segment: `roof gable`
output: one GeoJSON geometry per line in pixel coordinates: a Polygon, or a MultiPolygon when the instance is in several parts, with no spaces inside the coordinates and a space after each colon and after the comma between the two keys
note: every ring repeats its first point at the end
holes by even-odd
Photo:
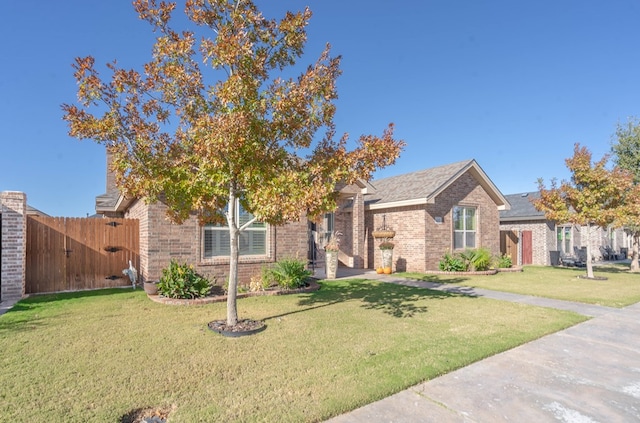
{"type": "Polygon", "coordinates": [[[438,195],[446,189],[462,175],[468,172],[474,177],[494,201],[499,209],[509,209],[509,204],[504,197],[475,160],[467,160],[410,173],[381,179],[372,183],[376,190],[376,194],[367,200],[366,205],[368,209],[377,209],[409,205],[433,203],[438,195]]]}

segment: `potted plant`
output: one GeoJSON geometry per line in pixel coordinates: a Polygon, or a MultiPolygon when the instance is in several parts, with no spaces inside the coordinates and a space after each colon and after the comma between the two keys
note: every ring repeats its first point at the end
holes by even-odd
{"type": "Polygon", "coordinates": [[[144,290],[147,295],[158,295],[158,282],[156,281],[144,281],[143,286],[144,290]]]}
{"type": "Polygon", "coordinates": [[[338,263],[338,257],[341,232],[333,232],[329,237],[324,247],[325,251],[326,267],[326,279],[335,279],[337,271],[338,263]]]}
{"type": "Polygon", "coordinates": [[[393,251],[395,244],[389,241],[383,241],[379,246],[381,251],[383,272],[386,274],[392,273],[393,251]]]}
{"type": "Polygon", "coordinates": [[[381,239],[385,241],[389,241],[391,239],[395,237],[395,231],[387,227],[386,222],[386,215],[382,216],[383,221],[382,226],[374,230],[372,233],[373,238],[377,239],[381,239]]]}

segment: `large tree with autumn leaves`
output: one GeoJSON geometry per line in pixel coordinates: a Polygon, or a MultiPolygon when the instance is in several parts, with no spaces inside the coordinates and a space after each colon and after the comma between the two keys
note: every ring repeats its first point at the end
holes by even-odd
{"type": "Polygon", "coordinates": [[[389,125],[380,136],[361,136],[350,150],[346,134],[336,140],[334,122],[337,77],[340,73],[340,57],[331,57],[329,44],[314,64],[307,67],[296,77],[289,77],[305,47],[307,25],[312,15],[309,9],[296,13],[288,12],[280,20],[264,18],[252,0],[186,0],[184,11],[192,28],[179,31],[172,26],[176,4],[149,0],[134,0],[133,5],[140,18],[149,23],[157,35],[149,61],[142,70],[119,68],[115,61],[107,65],[110,80],[102,80],[93,57],[77,58],[74,66],[78,89],[78,104],[62,105],[71,136],[104,144],[113,157],[113,167],[119,187],[124,194],[154,202],[160,199],[167,204],[170,218],[179,224],[195,212],[203,222],[227,223],[230,233],[230,263],[227,325],[235,326],[238,319],[236,302],[240,232],[250,223],[238,224],[236,210],[240,205],[260,221],[276,225],[300,219],[305,214],[313,218],[336,208],[335,183],[349,184],[359,179],[369,180],[376,169],[393,164],[405,144],[393,138],[393,125],[389,125]]]}
{"type": "Polygon", "coordinates": [[[592,230],[598,227],[605,228],[614,221],[617,212],[623,201],[625,191],[629,189],[632,183],[631,175],[618,167],[611,169],[607,168],[608,155],[596,162],[592,162],[592,154],[586,147],[575,144],[573,157],[566,159],[565,162],[572,175],[570,181],[562,181],[559,186],[556,180],[552,180],[550,188],[546,187],[543,180],[539,178],[538,185],[541,196],[537,199],[532,200],[533,205],[539,210],[544,212],[547,219],[560,223],[571,223],[587,229],[587,261],[586,266],[588,279],[594,277],[591,259],[591,240],[592,230]]]}
{"type": "Polygon", "coordinates": [[[640,121],[636,118],[631,118],[624,124],[619,124],[616,130],[615,141],[612,146],[613,159],[616,165],[632,173],[634,177],[634,186],[626,192],[624,205],[618,209],[614,223],[616,226],[624,228],[625,232],[632,237],[632,242],[630,271],[635,272],[640,272],[640,262],[639,258],[640,248],[640,121]]]}

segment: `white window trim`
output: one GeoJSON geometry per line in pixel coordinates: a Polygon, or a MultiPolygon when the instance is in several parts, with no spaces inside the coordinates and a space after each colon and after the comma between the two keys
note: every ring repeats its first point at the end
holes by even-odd
{"type": "Polygon", "coordinates": [[[461,204],[453,207],[452,212],[452,241],[452,248],[455,250],[463,250],[467,248],[478,248],[478,229],[479,225],[478,220],[479,219],[478,212],[478,207],[473,205],[465,205],[461,204]],[[474,209],[475,229],[471,230],[466,229],[466,209],[474,209]],[[461,230],[455,229],[455,209],[463,209],[463,224],[465,228],[461,230]],[[474,233],[474,246],[470,246],[466,245],[466,234],[472,232],[474,233]],[[455,237],[456,233],[462,233],[463,246],[459,247],[455,246],[455,237]]]}
{"type": "MultiPolygon", "coordinates": [[[[201,226],[200,235],[201,260],[204,262],[221,261],[229,261],[229,255],[206,255],[207,253],[205,245],[206,233],[208,231],[217,231],[229,233],[229,228],[227,224],[221,225],[211,225],[210,224],[201,226]]],[[[264,227],[251,227],[251,224],[244,229],[240,234],[241,238],[245,234],[252,232],[263,232],[265,239],[265,249],[263,253],[257,254],[242,254],[241,252],[239,257],[241,261],[269,258],[270,248],[270,225],[264,223],[264,227]]],[[[236,208],[236,221],[239,222],[240,218],[241,207],[238,205],[236,208]]],[[[253,222],[257,224],[261,222],[253,222]]]]}

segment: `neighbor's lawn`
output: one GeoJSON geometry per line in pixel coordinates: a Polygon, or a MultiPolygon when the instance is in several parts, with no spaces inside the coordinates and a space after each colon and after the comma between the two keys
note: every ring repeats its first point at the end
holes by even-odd
{"type": "Polygon", "coordinates": [[[15,422],[55,421],[74,422],[116,422],[133,409],[155,406],[173,408],[169,422],[222,421],[228,422],[251,421],[316,422],[353,409],[488,356],[585,320],[577,314],[486,299],[465,297],[416,288],[360,280],[325,282],[317,293],[243,299],[239,301],[240,316],[266,320],[268,326],[264,333],[230,340],[208,330],[207,322],[225,316],[225,303],[200,306],[168,306],[149,301],[142,291],[111,290],[37,297],[22,301],[0,318],[0,420],[15,422]]]}
{"type": "Polygon", "coordinates": [[[640,302],[640,274],[633,274],[628,272],[629,265],[594,266],[594,275],[609,278],[605,280],[588,280],[577,277],[586,274],[586,268],[559,268],[536,266],[526,266],[523,272],[517,273],[500,273],[489,276],[462,276],[428,275],[416,273],[398,273],[399,276],[415,279],[446,283],[455,283],[461,285],[515,293],[614,307],[621,307],[640,302]]]}

